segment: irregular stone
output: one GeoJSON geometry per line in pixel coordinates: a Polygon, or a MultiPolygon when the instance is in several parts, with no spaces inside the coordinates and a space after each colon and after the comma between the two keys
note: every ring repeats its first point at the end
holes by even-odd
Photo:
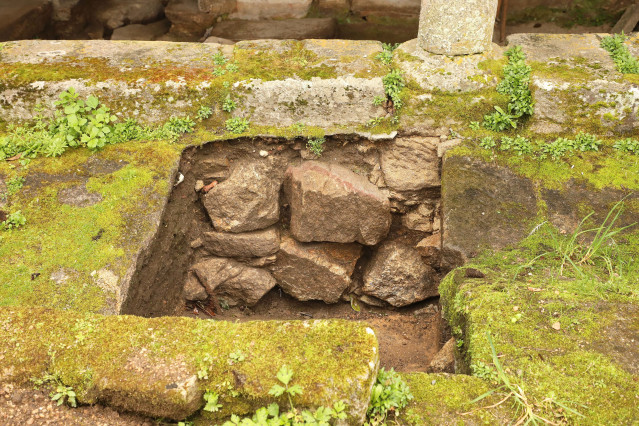
{"type": "Polygon", "coordinates": [[[273,176],[272,169],[264,163],[253,162],[246,164],[239,164],[232,170],[228,179],[215,186],[204,196],[203,203],[216,230],[235,233],[251,231],[265,228],[279,221],[279,194],[281,181],[273,176]]]}
{"type": "Polygon", "coordinates": [[[231,14],[230,19],[249,20],[271,19],[303,18],[307,15],[313,0],[237,0],[236,11],[231,14]]]}
{"type": "Polygon", "coordinates": [[[205,288],[208,294],[225,300],[229,306],[244,305],[253,306],[269,291],[276,285],[276,281],[268,271],[247,266],[232,259],[218,258],[210,258],[193,265],[191,269],[205,288]]]}
{"type": "Polygon", "coordinates": [[[455,350],[456,342],[454,338],[450,338],[444,345],[432,360],[429,366],[429,372],[434,373],[455,373],[455,350]]]}
{"type": "Polygon", "coordinates": [[[193,272],[189,272],[183,288],[183,296],[186,300],[193,301],[202,301],[207,299],[208,295],[205,288],[202,285],[197,277],[193,272]]]}
{"type": "Polygon", "coordinates": [[[51,17],[52,11],[52,5],[50,0],[19,0],[21,1],[5,2],[0,6],[0,41],[30,39],[38,36],[44,31],[51,17]]]}
{"type": "Polygon", "coordinates": [[[391,15],[418,15],[420,11],[421,0],[352,0],[352,6],[351,8],[353,12],[366,16],[366,15],[377,14],[386,16],[391,15]]]}
{"type": "Polygon", "coordinates": [[[437,147],[437,154],[439,158],[442,158],[448,150],[452,149],[457,146],[458,146],[462,143],[462,139],[452,139],[450,140],[446,140],[441,142],[437,147]]]}
{"type": "Polygon", "coordinates": [[[60,203],[79,207],[86,207],[94,205],[102,201],[102,197],[101,194],[88,191],[85,184],[82,184],[62,189],[58,194],[58,200],[60,203]]]}
{"type": "Polygon", "coordinates": [[[398,191],[411,191],[440,186],[439,161],[437,154],[437,147],[440,138],[428,137],[402,137],[389,144],[383,149],[381,157],[381,165],[386,184],[392,189],[398,191]]]}
{"type": "Polygon", "coordinates": [[[415,247],[426,263],[432,266],[439,266],[441,259],[441,233],[435,233],[430,236],[423,239],[419,241],[415,247]]]}
{"type": "Polygon", "coordinates": [[[329,39],[335,36],[337,27],[336,20],[332,18],[311,18],[307,19],[287,19],[268,21],[249,21],[245,20],[239,21],[223,21],[215,25],[212,29],[210,35],[235,41],[247,40],[268,39],[286,40],[291,39],[301,40],[308,39],[329,39]]]}
{"type": "Polygon", "coordinates": [[[343,293],[351,285],[351,277],[357,261],[361,254],[361,246],[356,244],[314,243],[300,243],[287,236],[283,236],[276,263],[272,266],[272,272],[282,290],[299,300],[321,300],[327,303],[335,303],[339,301],[343,293]]]}
{"type": "Polygon", "coordinates": [[[402,224],[409,229],[422,232],[433,232],[433,223],[435,211],[435,206],[424,204],[422,203],[414,210],[402,216],[402,224]]]}
{"type": "MultiPolygon", "coordinates": [[[[443,241],[444,247],[460,252],[463,258],[473,257],[484,247],[500,249],[518,242],[526,236],[537,217],[537,203],[535,195],[535,189],[531,180],[517,175],[506,167],[465,156],[453,156],[445,159],[442,171],[442,197],[444,232],[443,241]]],[[[454,255],[451,259],[451,266],[459,261],[454,255]]]]}
{"type": "Polygon", "coordinates": [[[202,238],[204,248],[210,253],[217,256],[228,257],[264,257],[275,254],[279,250],[280,240],[278,227],[271,227],[267,229],[243,233],[207,232],[203,233],[202,238]]]}
{"type": "Polygon", "coordinates": [[[492,43],[494,26],[498,0],[467,0],[461,1],[439,0],[422,0],[418,39],[419,47],[431,53],[451,56],[456,55],[466,55],[480,53],[490,49],[492,43]]]}
{"type": "Polygon", "coordinates": [[[137,24],[128,25],[115,29],[111,37],[111,40],[147,40],[152,41],[167,33],[171,25],[170,21],[166,20],[162,20],[154,23],[145,25],[137,24]]]}
{"type": "Polygon", "coordinates": [[[397,241],[386,241],[377,249],[364,272],[362,292],[369,295],[385,301],[396,307],[402,307],[438,295],[437,285],[433,280],[434,271],[424,263],[418,252],[413,248],[397,241]]]}
{"type": "Polygon", "coordinates": [[[101,22],[109,29],[114,29],[131,24],[141,24],[155,21],[160,17],[163,12],[164,8],[161,0],[108,0],[103,2],[99,3],[99,7],[95,14],[97,20],[101,22]]]}
{"type": "Polygon", "coordinates": [[[212,43],[226,45],[232,45],[236,43],[232,40],[231,40],[224,38],[214,36],[210,36],[205,39],[204,43],[208,43],[210,44],[212,43]]]}
{"type": "Polygon", "coordinates": [[[272,254],[271,256],[255,258],[238,258],[237,260],[249,266],[256,267],[263,267],[275,263],[277,256],[272,254]]]}
{"type": "Polygon", "coordinates": [[[171,32],[177,35],[181,34],[201,37],[205,32],[209,28],[214,24],[219,16],[231,13],[235,7],[235,0],[218,0],[214,2],[210,1],[203,3],[201,0],[197,2],[192,0],[170,0],[165,9],[165,14],[172,24],[171,32]],[[202,4],[204,10],[200,10],[198,3],[202,4]]]}
{"type": "Polygon", "coordinates": [[[339,165],[308,161],[297,167],[288,167],[285,178],[285,191],[289,200],[291,213],[290,230],[293,237],[302,242],[322,241],[346,243],[355,241],[368,245],[375,245],[387,235],[391,224],[390,202],[382,192],[365,178],[339,165]]]}

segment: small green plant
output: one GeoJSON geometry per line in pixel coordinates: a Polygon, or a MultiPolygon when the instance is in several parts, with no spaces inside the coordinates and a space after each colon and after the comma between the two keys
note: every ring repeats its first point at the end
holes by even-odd
{"type": "Polygon", "coordinates": [[[226,66],[226,70],[231,73],[237,73],[239,70],[239,66],[235,63],[228,63],[226,66]]]}
{"type": "Polygon", "coordinates": [[[250,122],[249,124],[249,120],[237,117],[228,119],[225,123],[226,130],[234,134],[240,134],[248,130],[250,122]]]}
{"type": "Polygon", "coordinates": [[[531,154],[533,151],[532,145],[528,139],[519,135],[514,138],[506,137],[501,137],[500,150],[505,151],[512,151],[516,152],[519,156],[531,154]]]}
{"type": "Polygon", "coordinates": [[[320,137],[316,138],[311,138],[308,140],[306,145],[308,150],[312,152],[314,154],[319,157],[323,153],[324,149],[325,138],[323,137],[320,137]]]}
{"type": "Polygon", "coordinates": [[[477,362],[470,365],[472,373],[473,377],[474,376],[490,382],[497,383],[498,376],[496,370],[490,366],[486,364],[481,361],[477,361],[477,362]]]}
{"type": "Polygon", "coordinates": [[[5,230],[9,230],[16,229],[26,224],[26,219],[20,210],[16,211],[16,212],[9,214],[5,221],[0,222],[0,226],[5,230]]]}
{"type": "Polygon", "coordinates": [[[389,414],[392,413],[397,417],[400,411],[404,408],[413,397],[407,385],[393,369],[386,371],[383,368],[379,371],[376,383],[373,387],[371,395],[371,399],[367,413],[368,419],[367,425],[371,426],[384,425],[389,414]]]}
{"type": "Polygon", "coordinates": [[[230,113],[231,112],[237,108],[237,103],[229,96],[231,95],[227,95],[223,102],[222,107],[223,110],[230,113]]]}
{"type": "Polygon", "coordinates": [[[212,57],[214,64],[219,65],[223,65],[227,63],[228,61],[228,59],[220,52],[217,53],[212,56],[212,57]]]}
{"type": "Polygon", "coordinates": [[[549,157],[555,160],[560,159],[573,150],[573,143],[569,139],[563,138],[559,138],[555,140],[555,141],[541,145],[540,154],[540,158],[543,159],[549,157]]]}
{"type": "Polygon", "coordinates": [[[608,51],[615,64],[618,71],[624,74],[639,74],[639,61],[632,54],[624,42],[629,38],[624,33],[603,37],[601,41],[601,47],[608,51]]]}
{"type": "Polygon", "coordinates": [[[634,139],[630,138],[618,140],[614,143],[613,147],[618,150],[622,152],[635,154],[639,154],[639,140],[634,139]]]}
{"type": "Polygon", "coordinates": [[[201,105],[197,112],[197,118],[201,121],[202,121],[212,116],[212,110],[210,107],[203,105],[201,105]]]}
{"type": "Polygon", "coordinates": [[[190,133],[194,131],[195,126],[195,122],[188,116],[184,117],[179,117],[171,116],[169,120],[164,124],[163,129],[167,137],[172,140],[176,140],[179,136],[185,133],[190,133]]]}
{"type": "Polygon", "coordinates": [[[471,130],[478,131],[480,128],[480,123],[477,121],[472,121],[469,125],[469,127],[471,130]]]}
{"type": "Polygon", "coordinates": [[[375,96],[373,100],[373,105],[376,106],[382,106],[386,100],[384,97],[380,96],[375,96]]]}
{"type": "Polygon", "coordinates": [[[227,72],[227,70],[221,67],[216,67],[212,72],[214,76],[224,76],[227,72]]]}
{"type": "Polygon", "coordinates": [[[282,385],[276,384],[272,386],[268,393],[275,397],[279,397],[285,394],[288,398],[291,409],[294,409],[294,405],[292,401],[292,397],[303,393],[302,389],[299,385],[295,385],[289,386],[293,376],[293,371],[289,369],[286,365],[283,365],[278,372],[276,376],[278,380],[282,383],[282,385]]]}
{"type": "Polygon", "coordinates": [[[7,181],[6,185],[7,189],[7,196],[12,196],[16,194],[22,187],[24,185],[25,179],[22,177],[17,176],[7,181]]]}
{"type": "Polygon", "coordinates": [[[489,149],[491,150],[495,148],[497,144],[495,140],[492,136],[487,136],[483,138],[482,138],[479,145],[483,148],[485,149],[489,149]]]}
{"type": "Polygon", "coordinates": [[[378,54],[375,58],[383,63],[388,65],[391,64],[393,57],[393,51],[400,45],[398,44],[391,44],[383,43],[382,48],[383,46],[383,51],[378,54]]]}
{"type": "Polygon", "coordinates": [[[302,135],[306,127],[305,123],[299,122],[292,125],[291,124],[291,128],[296,135],[302,135]]]}
{"type": "Polygon", "coordinates": [[[236,351],[229,354],[229,364],[233,365],[232,364],[244,361],[246,357],[246,356],[240,349],[236,351]]]}
{"type": "Polygon", "coordinates": [[[582,152],[593,151],[599,151],[602,141],[600,140],[594,135],[582,132],[575,135],[574,148],[582,152]]]}
{"type": "Polygon", "coordinates": [[[197,373],[198,379],[203,380],[208,380],[209,377],[208,374],[213,362],[213,358],[210,354],[206,354],[198,363],[198,369],[197,373]]]}
{"type": "Polygon", "coordinates": [[[495,111],[493,113],[485,115],[483,124],[485,128],[493,131],[500,132],[510,128],[516,129],[517,125],[517,116],[505,111],[498,106],[494,106],[495,111]]]}
{"type": "Polygon", "coordinates": [[[392,69],[387,75],[383,77],[383,84],[385,92],[387,96],[393,103],[394,108],[397,110],[401,109],[403,105],[403,102],[400,95],[402,90],[405,86],[405,81],[403,76],[400,70],[396,69],[392,69]]]}
{"type": "Polygon", "coordinates": [[[371,128],[382,124],[384,120],[384,118],[382,117],[376,117],[368,120],[365,125],[366,127],[371,128]]]}
{"type": "Polygon", "coordinates": [[[218,403],[219,395],[215,392],[207,390],[203,397],[206,403],[203,410],[209,412],[217,412],[223,406],[218,403]]]}
{"type": "Polygon", "coordinates": [[[74,392],[72,387],[65,386],[61,384],[57,385],[57,386],[55,391],[50,394],[52,401],[57,401],[57,405],[59,406],[66,402],[69,406],[73,407],[77,407],[76,397],[76,393],[74,392]]]}

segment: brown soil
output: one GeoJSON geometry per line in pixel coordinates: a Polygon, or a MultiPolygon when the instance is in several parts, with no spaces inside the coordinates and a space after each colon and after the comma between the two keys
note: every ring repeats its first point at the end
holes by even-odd
{"type": "Polygon", "coordinates": [[[98,405],[92,406],[83,406],[76,408],[71,408],[65,405],[58,406],[50,398],[47,392],[15,386],[10,384],[5,384],[0,390],[0,424],[8,426],[41,425],[72,426],[78,425],[105,426],[122,426],[141,425],[150,426],[156,424],[155,422],[140,416],[120,413],[110,408],[98,405]]]}
{"type": "MultiPolygon", "coordinates": [[[[379,340],[381,366],[403,372],[427,372],[430,362],[445,342],[448,333],[445,329],[437,299],[427,301],[404,308],[393,310],[359,304],[359,313],[354,309],[348,301],[330,305],[320,301],[301,302],[289,296],[276,287],[270,292],[253,308],[234,307],[227,310],[219,309],[215,313],[214,320],[240,321],[271,320],[338,319],[343,319],[366,322],[374,329],[379,340]]],[[[185,315],[205,319],[211,319],[210,315],[206,314],[202,308],[189,304],[183,307],[185,315]]],[[[204,308],[210,312],[209,307],[204,308]]]]}

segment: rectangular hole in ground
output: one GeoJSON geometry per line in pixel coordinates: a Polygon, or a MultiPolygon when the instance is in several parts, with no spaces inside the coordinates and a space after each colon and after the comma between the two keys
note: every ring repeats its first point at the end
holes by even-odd
{"type": "MultiPolygon", "coordinates": [[[[214,142],[186,149],[181,159],[174,186],[161,219],[157,234],[141,256],[122,308],[122,313],[145,316],[175,315],[229,321],[339,319],[365,321],[376,331],[380,344],[381,366],[402,371],[429,371],[429,365],[450,335],[440,313],[436,286],[447,271],[441,269],[437,251],[432,246],[420,251],[415,248],[424,240],[439,241],[439,187],[394,193],[385,187],[380,162],[395,141],[373,142],[357,136],[326,138],[321,156],[317,157],[307,150],[307,139],[251,138],[214,142]],[[298,191],[313,209],[301,228],[291,222],[291,216],[306,208],[293,199],[292,191],[298,191]],[[332,238],[338,240],[356,238],[365,242],[299,242],[295,238],[332,238]],[[302,181],[310,176],[307,185],[318,185],[307,192],[301,183],[286,194],[282,182],[302,181]],[[209,233],[231,240],[231,248],[211,245],[209,233]],[[275,250],[269,249],[269,236],[262,235],[262,228],[274,230],[279,244],[275,250]],[[195,281],[197,288],[185,296],[185,283],[195,281]],[[269,211],[269,200],[278,206],[279,212],[269,211]],[[353,231],[352,220],[366,223],[353,231]],[[214,181],[219,183],[208,192],[204,189],[214,181]],[[415,281],[415,288],[403,288],[411,280],[415,281]],[[290,166],[302,174],[286,173],[290,166]],[[231,212],[232,219],[219,216],[231,212]],[[320,221],[323,215],[334,219],[320,221]],[[326,201],[329,208],[320,207],[326,201]]],[[[434,168],[440,169],[434,149],[434,168]]]]}

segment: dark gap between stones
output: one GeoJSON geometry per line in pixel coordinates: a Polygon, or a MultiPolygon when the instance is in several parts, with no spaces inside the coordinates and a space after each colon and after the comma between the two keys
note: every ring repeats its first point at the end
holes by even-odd
{"type": "MultiPolygon", "coordinates": [[[[382,242],[392,240],[411,246],[428,237],[438,240],[440,234],[407,229],[402,223],[401,207],[395,201],[390,230],[381,243],[371,246],[362,245],[361,252],[351,275],[352,283],[337,303],[326,303],[320,300],[300,301],[288,294],[278,285],[269,290],[252,307],[242,303],[228,307],[227,296],[215,293],[223,284],[205,294],[206,299],[200,301],[186,300],[183,289],[188,279],[201,280],[190,272],[195,264],[215,258],[201,246],[202,235],[215,230],[203,203],[204,195],[195,190],[197,182],[206,185],[215,180],[221,183],[228,179],[231,171],[248,164],[269,164],[270,178],[281,181],[288,166],[297,166],[306,161],[339,164],[358,174],[370,177],[379,169],[380,153],[388,144],[383,142],[371,142],[356,136],[327,138],[322,155],[318,158],[306,150],[306,139],[289,140],[276,138],[246,138],[230,141],[212,142],[199,147],[188,147],[182,155],[174,186],[162,216],[158,232],[140,258],[122,308],[122,313],[150,317],[171,315],[230,321],[340,319],[365,321],[376,331],[380,344],[381,366],[402,371],[434,371],[428,366],[451,335],[442,317],[437,295],[400,307],[394,307],[378,299],[365,297],[357,288],[361,286],[364,271],[382,242]],[[356,302],[351,303],[351,294],[356,302]]],[[[427,264],[435,287],[448,271],[440,268],[437,250],[428,248],[419,253],[427,264]]],[[[260,259],[242,259],[237,263],[224,260],[214,260],[223,265],[232,264],[230,276],[246,267],[247,263],[267,265],[256,269],[271,271],[274,267],[271,263],[281,252],[273,256],[266,256],[260,259]]],[[[282,186],[279,193],[280,213],[276,225],[283,237],[289,232],[291,212],[282,186]]],[[[426,200],[439,208],[440,190],[436,189],[408,195],[408,199],[426,200]]],[[[323,253],[342,255],[341,245],[334,244],[327,248],[321,245],[323,253]]],[[[229,267],[223,267],[212,280],[228,272],[229,267]]],[[[431,222],[440,222],[438,212],[433,212],[431,222]]],[[[250,266],[249,273],[257,273],[250,266]]]]}

